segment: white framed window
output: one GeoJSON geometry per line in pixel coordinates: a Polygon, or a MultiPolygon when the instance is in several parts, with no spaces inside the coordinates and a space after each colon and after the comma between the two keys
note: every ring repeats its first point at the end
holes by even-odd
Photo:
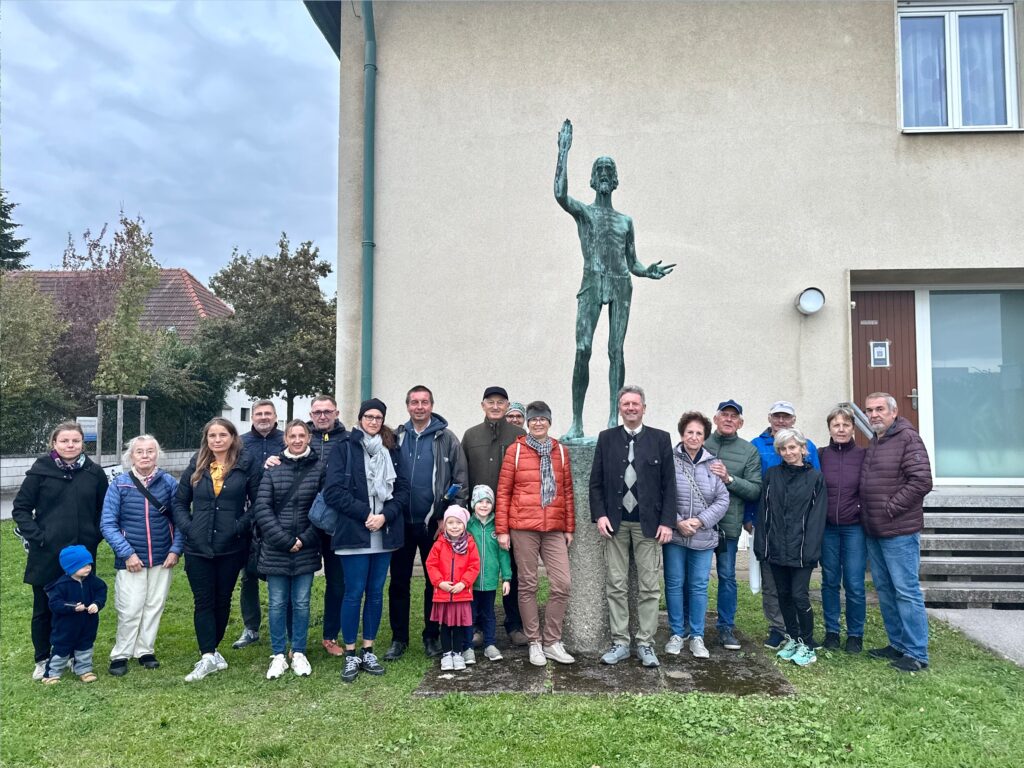
{"type": "Polygon", "coordinates": [[[985,4],[928,5],[906,2],[898,6],[898,31],[900,70],[901,122],[904,131],[965,131],[1015,129],[1019,126],[1017,73],[1013,2],[985,4]]]}

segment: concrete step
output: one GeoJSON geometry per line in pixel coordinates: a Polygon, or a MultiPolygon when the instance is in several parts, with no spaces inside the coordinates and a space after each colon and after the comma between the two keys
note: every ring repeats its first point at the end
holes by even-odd
{"type": "Polygon", "coordinates": [[[925,551],[1002,551],[1017,552],[1024,551],[1024,534],[978,534],[961,533],[957,534],[921,534],[921,549],[925,551]]]}
{"type": "Polygon", "coordinates": [[[961,513],[937,512],[926,512],[924,516],[924,523],[925,529],[1020,529],[1024,530],[1024,513],[965,512],[961,513]]]}
{"type": "Polygon", "coordinates": [[[923,582],[922,587],[926,603],[932,604],[985,605],[1024,605],[1024,582],[1011,583],[963,582],[923,582]]]}
{"type": "Polygon", "coordinates": [[[924,577],[930,575],[961,576],[1024,576],[1024,556],[962,557],[926,557],[921,558],[920,565],[920,574],[924,577]]]}

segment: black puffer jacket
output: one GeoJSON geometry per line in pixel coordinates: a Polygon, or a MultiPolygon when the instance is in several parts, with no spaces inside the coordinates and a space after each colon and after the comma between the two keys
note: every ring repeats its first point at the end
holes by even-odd
{"type": "Polygon", "coordinates": [[[280,454],[281,464],[264,471],[255,506],[255,519],[263,537],[258,562],[259,574],[289,576],[315,572],[321,568],[320,542],[317,531],[309,521],[308,513],[321,486],[325,466],[320,463],[318,453],[311,448],[309,455],[296,459],[280,454]],[[298,538],[302,543],[302,548],[293,554],[291,550],[298,538]],[[285,504],[286,498],[297,481],[301,481],[285,504]]]}
{"type": "Polygon", "coordinates": [[[253,516],[252,506],[257,496],[260,478],[260,467],[249,455],[240,452],[238,460],[224,479],[221,494],[215,495],[212,479],[206,470],[194,487],[190,481],[196,467],[197,454],[193,456],[181,479],[173,506],[175,524],[186,536],[185,555],[211,558],[216,556],[248,550],[253,516]]]}
{"type": "Polygon", "coordinates": [[[820,559],[827,512],[827,491],[823,475],[806,463],[798,467],[783,464],[770,468],[767,473],[756,525],[754,548],[758,560],[781,566],[799,568],[816,566],[820,559]]]}
{"type": "Polygon", "coordinates": [[[74,544],[84,545],[95,558],[98,544],[102,538],[99,523],[108,481],[102,469],[87,457],[82,467],[72,472],[66,472],[58,468],[53,458],[46,454],[37,459],[27,472],[13,503],[12,515],[23,538],[28,542],[29,548],[24,583],[42,587],[59,578],[63,573],[59,563],[59,553],[62,548],[74,544]]]}

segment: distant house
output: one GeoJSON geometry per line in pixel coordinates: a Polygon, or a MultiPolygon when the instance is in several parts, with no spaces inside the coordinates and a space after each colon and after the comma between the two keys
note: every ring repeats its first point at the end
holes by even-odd
{"type": "MultiPolygon", "coordinates": [[[[141,324],[148,330],[172,330],[185,342],[191,341],[203,320],[230,316],[234,313],[231,306],[219,298],[188,271],[182,268],[161,268],[159,281],[146,298],[141,324]]],[[[74,292],[81,281],[89,279],[89,273],[58,270],[23,270],[9,275],[32,279],[40,291],[55,300],[69,292],[74,292]]],[[[226,392],[221,415],[235,423],[242,433],[251,427],[251,404],[253,399],[237,383],[226,392]]],[[[309,398],[295,398],[295,414],[308,413],[309,398]]],[[[272,398],[279,414],[279,422],[283,427],[286,404],[282,398],[272,398]]]]}

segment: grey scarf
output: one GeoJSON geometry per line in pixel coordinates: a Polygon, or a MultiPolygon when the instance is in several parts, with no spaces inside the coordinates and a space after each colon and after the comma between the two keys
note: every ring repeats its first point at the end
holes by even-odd
{"type": "Polygon", "coordinates": [[[526,444],[537,452],[540,457],[541,487],[541,504],[542,508],[549,506],[554,501],[557,491],[551,460],[551,454],[553,443],[550,438],[546,438],[544,442],[539,441],[529,434],[526,437],[526,444]]]}
{"type": "Polygon", "coordinates": [[[365,468],[368,496],[373,513],[378,514],[385,501],[391,498],[396,476],[394,466],[389,452],[384,448],[380,435],[371,436],[364,435],[361,442],[365,455],[365,468]]]}

